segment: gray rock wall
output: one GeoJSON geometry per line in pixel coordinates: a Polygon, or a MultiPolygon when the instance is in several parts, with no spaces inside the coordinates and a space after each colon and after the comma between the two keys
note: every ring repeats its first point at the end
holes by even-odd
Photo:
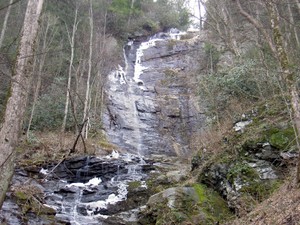
{"type": "Polygon", "coordinates": [[[166,34],[156,39],[141,41],[136,40],[126,45],[124,49],[124,55],[126,59],[125,67],[120,67],[115,71],[110,74],[106,87],[106,103],[107,107],[103,118],[104,126],[108,140],[122,149],[131,152],[143,155],[157,154],[178,155],[184,155],[188,154],[191,135],[204,127],[205,116],[201,112],[201,108],[198,104],[196,85],[196,71],[203,55],[202,44],[196,37],[184,40],[173,40],[166,34]]]}

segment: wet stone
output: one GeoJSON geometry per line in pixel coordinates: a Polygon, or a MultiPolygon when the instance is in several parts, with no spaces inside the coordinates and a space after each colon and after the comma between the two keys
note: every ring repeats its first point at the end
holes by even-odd
{"type": "MultiPolygon", "coordinates": [[[[83,157],[67,160],[63,164],[59,165],[54,173],[47,174],[47,170],[41,170],[45,174],[40,175],[48,178],[39,184],[38,181],[33,181],[44,193],[43,202],[48,211],[55,214],[55,224],[63,223],[66,224],[101,224],[104,220],[110,222],[109,217],[112,216],[122,222],[122,212],[133,209],[138,208],[145,203],[146,187],[131,190],[129,195],[127,188],[129,182],[139,182],[147,180],[147,173],[155,168],[151,167],[152,161],[147,164],[141,157],[127,154],[123,155],[115,152],[109,157],[98,158],[96,157],[83,157]]],[[[20,225],[23,223],[17,219],[24,217],[17,203],[10,198],[3,205],[3,210],[0,214],[0,219],[6,217],[10,225],[20,225]]],[[[30,224],[53,224],[53,215],[49,217],[42,215],[36,215],[29,210],[26,216],[30,219],[30,224]]],[[[28,177],[24,176],[26,170],[21,173],[16,173],[13,180],[19,183],[24,180],[28,180],[28,177]]],[[[52,171],[52,167],[57,165],[45,165],[48,171],[52,171]]]]}

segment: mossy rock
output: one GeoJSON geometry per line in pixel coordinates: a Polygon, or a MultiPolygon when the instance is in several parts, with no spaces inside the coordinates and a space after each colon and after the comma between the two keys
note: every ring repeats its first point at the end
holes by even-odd
{"type": "Polygon", "coordinates": [[[242,179],[244,181],[248,183],[248,182],[252,182],[259,179],[259,175],[256,170],[251,167],[246,163],[242,162],[237,162],[235,165],[230,168],[227,175],[227,180],[228,178],[229,182],[233,183],[236,178],[238,177],[242,179]]]}
{"type": "Polygon", "coordinates": [[[225,200],[215,191],[209,188],[202,184],[194,184],[194,189],[196,192],[199,199],[198,207],[201,209],[202,213],[204,213],[205,217],[202,216],[202,221],[198,221],[198,224],[214,224],[228,220],[233,217],[232,213],[229,209],[225,200]]]}
{"type": "Polygon", "coordinates": [[[287,150],[291,145],[295,145],[295,135],[294,131],[292,127],[289,128],[280,130],[279,130],[270,135],[269,141],[271,145],[281,150],[287,150]]]}
{"type": "Polygon", "coordinates": [[[224,199],[219,196],[218,193],[201,184],[195,184],[191,187],[183,187],[171,188],[152,196],[147,203],[147,209],[142,214],[140,224],[155,224],[159,225],[170,224],[199,224],[199,225],[214,224],[230,219],[232,215],[224,199]]]}
{"type": "Polygon", "coordinates": [[[22,210],[22,212],[24,215],[29,212],[31,212],[37,215],[55,215],[56,211],[52,208],[45,205],[43,203],[41,199],[43,198],[43,194],[41,190],[37,187],[32,185],[25,185],[23,186],[16,186],[13,195],[16,199],[17,204],[19,205],[22,210]]]}

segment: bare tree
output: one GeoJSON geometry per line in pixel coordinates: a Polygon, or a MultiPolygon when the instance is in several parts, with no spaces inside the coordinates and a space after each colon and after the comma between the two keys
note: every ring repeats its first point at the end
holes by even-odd
{"type": "Polygon", "coordinates": [[[21,130],[24,114],[25,114],[28,92],[30,88],[32,64],[33,62],[34,45],[38,29],[38,23],[44,0],[29,0],[27,6],[20,43],[19,52],[16,62],[15,70],[12,83],[10,96],[7,103],[2,126],[0,132],[0,205],[1,207],[14,170],[15,152],[15,148],[18,143],[19,138],[19,134],[21,130]]]}
{"type": "Polygon", "coordinates": [[[131,20],[132,15],[133,13],[135,0],[131,0],[130,12],[129,15],[127,23],[127,29],[129,27],[131,20]]]}
{"type": "MultiPolygon", "coordinates": [[[[279,15],[276,3],[278,3],[278,0],[266,0],[265,3],[270,15],[270,22],[272,30],[273,37],[277,55],[280,65],[282,71],[281,74],[287,86],[289,92],[291,96],[292,110],[292,118],[295,126],[296,138],[298,150],[300,150],[299,140],[298,139],[298,135],[300,132],[300,115],[299,96],[297,90],[296,74],[290,70],[290,63],[285,46],[284,45],[282,33],[280,29],[279,22],[279,15]]],[[[297,176],[296,180],[298,185],[300,182],[300,158],[299,158],[297,170],[297,176]]]]}
{"type": "Polygon", "coordinates": [[[72,74],[74,57],[75,45],[75,36],[78,26],[79,23],[78,18],[78,7],[76,4],[74,21],[73,23],[72,34],[71,36],[69,31],[67,27],[66,27],[68,34],[69,41],[71,49],[70,61],[69,63],[68,78],[66,94],[66,100],[64,113],[63,124],[62,122],[61,132],[63,133],[65,130],[67,120],[69,105],[70,92],[71,86],[72,74]]]}
{"type": "Polygon", "coordinates": [[[202,3],[205,7],[205,9],[209,19],[205,21],[206,24],[216,31],[217,34],[219,39],[224,43],[228,50],[229,50],[233,53],[238,56],[240,55],[240,51],[237,44],[235,29],[238,25],[233,19],[231,13],[230,15],[229,11],[232,7],[229,2],[224,0],[222,1],[213,0],[206,4],[205,5],[205,1],[199,0],[200,4],[202,3]]]}
{"type": "Polygon", "coordinates": [[[201,5],[201,3],[202,5],[201,0],[197,0],[198,7],[199,13],[199,30],[201,31],[203,29],[202,24],[202,16],[201,7],[202,9],[201,5]]]}
{"type": "Polygon", "coordinates": [[[91,99],[90,101],[90,83],[92,68],[92,64],[93,44],[93,10],[92,1],[90,0],[90,15],[89,19],[90,25],[90,31],[89,50],[88,69],[88,75],[86,85],[86,91],[84,105],[83,122],[84,124],[84,121],[87,121],[83,130],[83,136],[87,139],[90,122],[89,113],[91,99]]]}
{"type": "Polygon", "coordinates": [[[0,39],[0,48],[1,48],[3,43],[4,37],[6,30],[7,26],[8,18],[10,14],[11,8],[13,1],[14,0],[10,0],[5,16],[2,29],[0,39]]]}
{"type": "Polygon", "coordinates": [[[289,1],[291,0],[289,0],[288,5],[287,3],[289,18],[290,30],[293,30],[294,35],[296,43],[296,46],[299,47],[300,47],[300,43],[299,38],[297,31],[297,28],[295,24],[294,16],[292,11],[291,6],[292,3],[289,1]]]}

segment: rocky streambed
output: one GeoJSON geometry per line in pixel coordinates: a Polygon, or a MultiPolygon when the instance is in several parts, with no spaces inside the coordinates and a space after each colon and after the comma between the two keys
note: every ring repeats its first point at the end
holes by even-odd
{"type": "Polygon", "coordinates": [[[156,223],[164,213],[158,213],[167,210],[166,215],[174,210],[183,210],[182,201],[199,201],[194,187],[180,187],[181,183],[189,178],[190,165],[183,163],[178,158],[162,155],[157,155],[147,159],[131,154],[120,154],[114,151],[112,154],[104,157],[82,156],[69,159],[62,162],[16,169],[11,187],[0,213],[0,223],[12,225],[31,224],[69,224],[73,225],[88,224],[147,224],[156,223]]]}
{"type": "Polygon", "coordinates": [[[146,190],[148,189],[146,181],[149,173],[155,170],[152,162],[147,162],[141,157],[129,154],[120,155],[116,151],[110,155],[102,158],[98,157],[86,156],[78,157],[63,161],[58,165],[52,164],[39,167],[29,167],[25,169],[17,169],[13,179],[11,190],[8,194],[1,213],[1,218],[3,222],[14,225],[25,224],[109,224],[111,220],[116,222],[114,224],[131,223],[137,220],[137,216],[138,208],[146,203],[147,197],[146,190]]]}

